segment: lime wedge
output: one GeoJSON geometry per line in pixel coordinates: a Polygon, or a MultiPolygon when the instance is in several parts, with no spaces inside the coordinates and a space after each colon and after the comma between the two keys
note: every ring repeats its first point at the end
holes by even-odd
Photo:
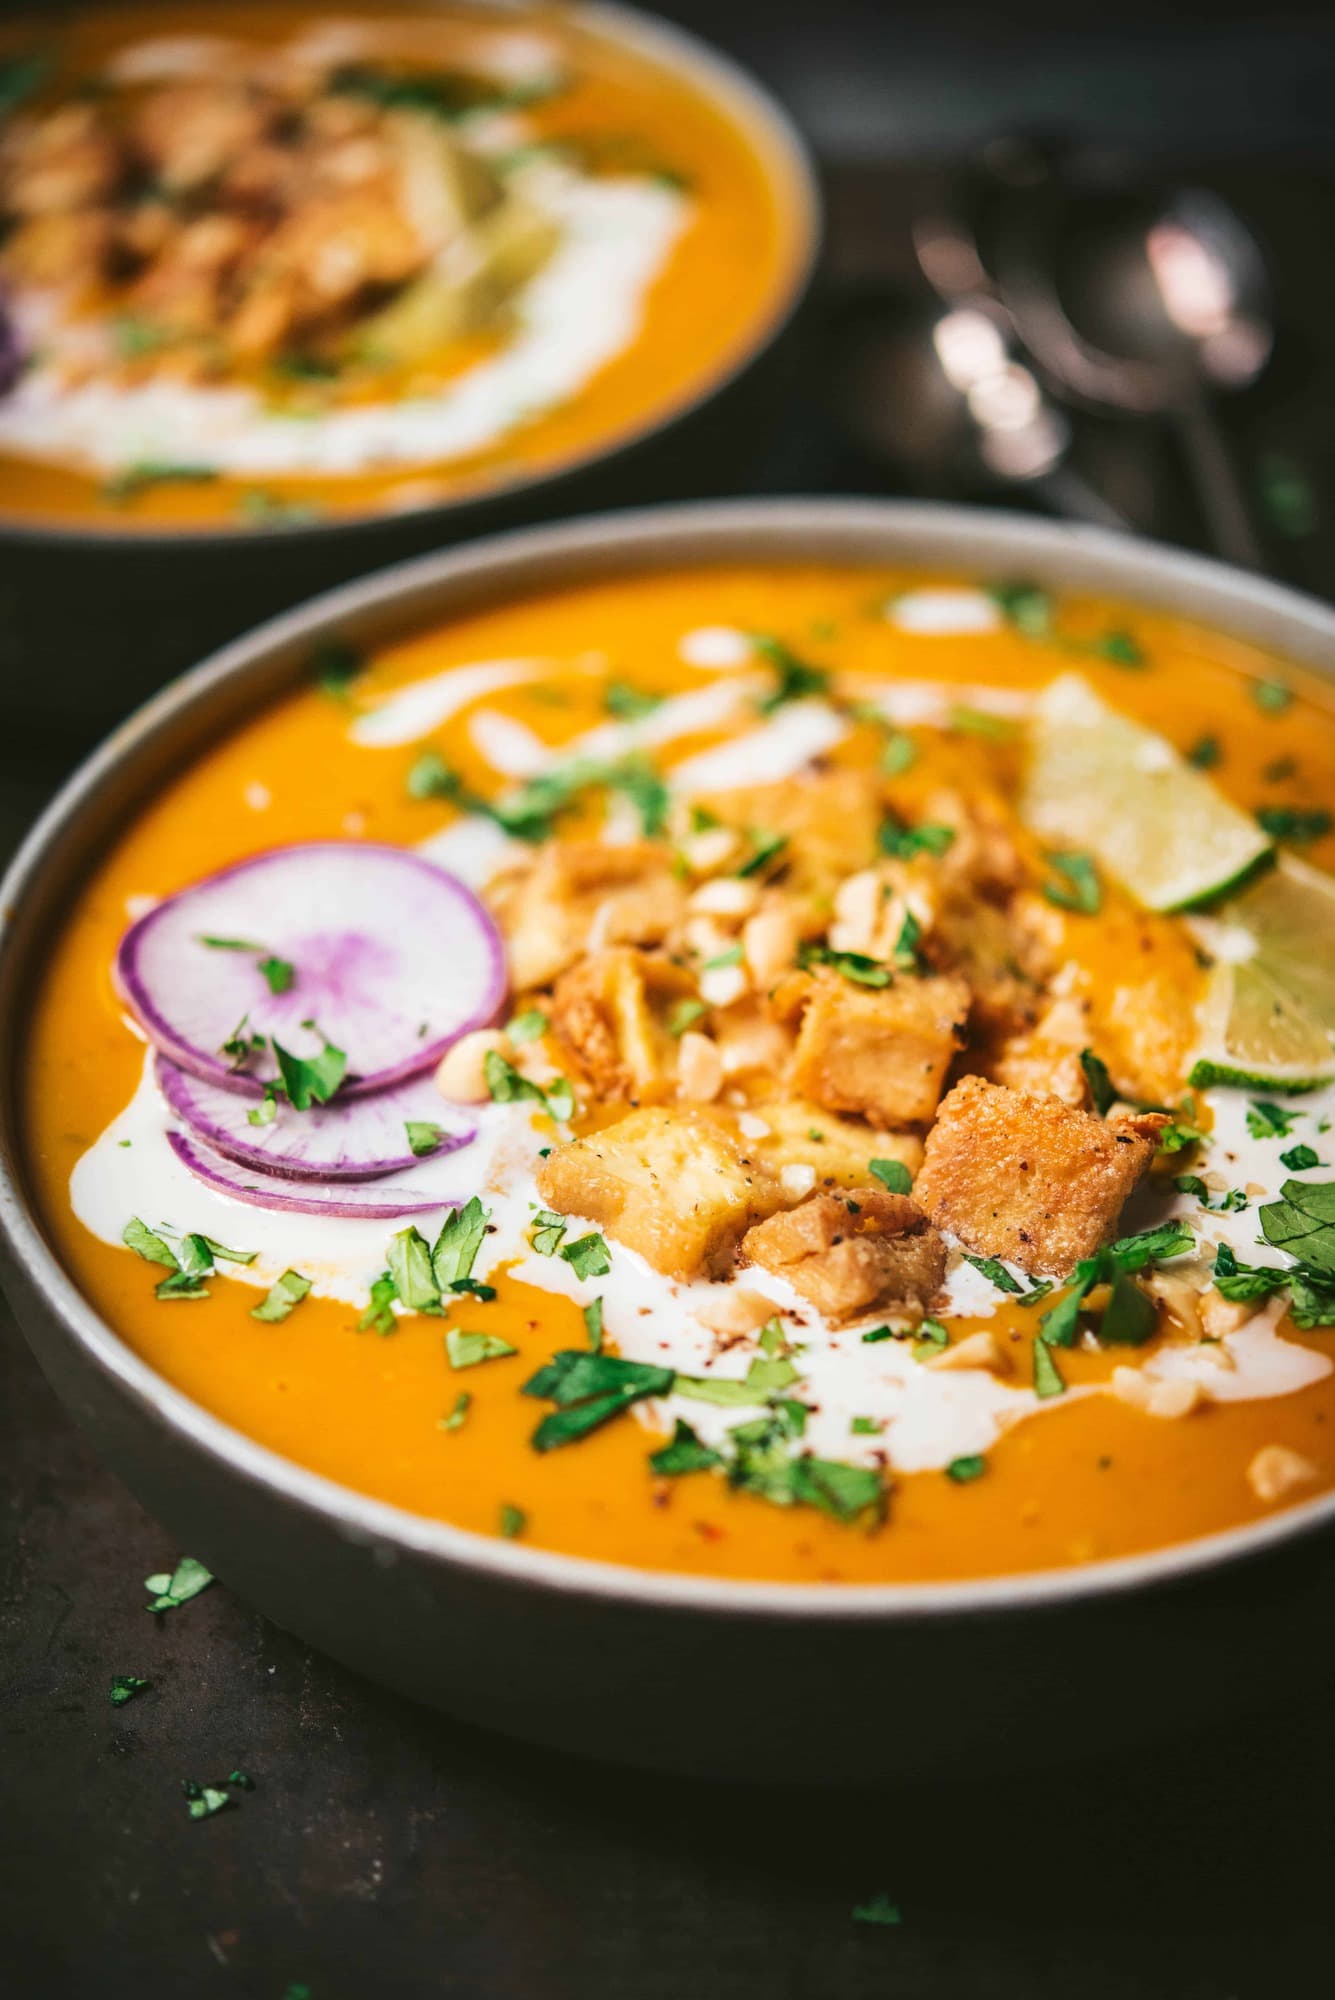
{"type": "Polygon", "coordinates": [[[1191,767],[1164,738],[1107,706],[1082,676],[1067,673],[1050,684],[1037,699],[1031,724],[1029,761],[1021,814],[1042,838],[1087,851],[1144,906],[1159,911],[1181,910],[1217,897],[1238,884],[1272,847],[1254,821],[1222,796],[1209,779],[1191,767]]]}
{"type": "Polygon", "coordinates": [[[1191,918],[1192,931],[1215,959],[1203,1013],[1204,1033],[1201,1053],[1189,1081],[1198,1088],[1215,1082],[1294,1093],[1316,1088],[1335,1075],[1335,879],[1284,855],[1275,867],[1206,915],[1191,918]]]}

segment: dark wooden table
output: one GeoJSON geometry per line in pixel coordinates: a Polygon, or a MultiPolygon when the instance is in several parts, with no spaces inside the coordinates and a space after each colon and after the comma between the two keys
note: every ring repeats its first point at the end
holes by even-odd
{"type": "MultiPolygon", "coordinates": [[[[945,1770],[932,1785],[861,1793],[799,1793],[783,1786],[784,1742],[774,1742],[775,1788],[722,1790],[606,1771],[478,1735],[367,1686],[258,1617],[220,1585],[161,1621],[146,1615],[141,1580],[179,1553],[73,1431],[0,1308],[0,1991],[26,2000],[334,2000],[713,2000],[882,2000],[1295,2000],[1334,1988],[1335,1702],[1312,1694],[1312,1663],[1335,1659],[1335,1614],[1295,1669],[1292,1701],[1208,1735],[1193,1729],[1193,1688],[1161,1686],[1152,1657],[1134,1686],[1090,1686],[1088,1744],[1049,1745],[1040,1713],[1016,1774],[1002,1782],[945,1770]],[[1127,1703],[1157,1711],[1162,1745],[1135,1758],[1099,1758],[1100,1716],[1127,1703]],[[233,1810],[191,1822],[180,1781],[217,1779],[237,1766],[255,1779],[233,1810]],[[119,1710],[106,1700],[113,1673],[147,1676],[153,1689],[119,1710]],[[857,1923],[852,1911],[881,1893],[900,1907],[898,1925],[857,1923]]],[[[875,158],[938,133],[953,145],[979,138],[1006,111],[1036,119],[1071,102],[1072,78],[1096,135],[1182,149],[1168,106],[1191,70],[1198,145],[1228,152],[1243,121],[1261,148],[1320,132],[1312,86],[1332,43],[1312,26],[1298,58],[1252,22],[1162,30],[1147,7],[1122,39],[1106,25],[1051,34],[1038,6],[1006,36],[967,9],[946,7],[902,43],[885,8],[836,5],[819,11],[781,3],[703,21],[772,73],[843,164],[833,177],[836,282],[903,275],[903,220],[919,180],[875,158]]],[[[0,689],[0,852],[7,850],[81,747],[79,719],[26,698],[11,677],[0,689]]],[[[800,393],[765,465],[742,473],[752,489],[877,488],[881,475],[835,439],[813,393],[800,393]]],[[[1325,184],[1306,163],[1262,170],[1223,159],[1219,177],[1262,205],[1295,273],[1325,184]]],[[[1306,377],[1258,405],[1267,436],[1319,442],[1333,404],[1306,377]]],[[[1323,290],[1296,274],[1300,359],[1322,364],[1323,290]]],[[[867,1732],[909,1730],[932,1689],[888,1686],[867,1732]]],[[[1292,552],[1296,579],[1320,588],[1333,553],[1327,523],[1292,552]]],[[[58,659],[10,659],[4,674],[59,679],[58,659]]],[[[704,1682],[681,1699],[745,1703],[747,1690],[704,1682]]],[[[819,1726],[793,1689],[793,1730],[819,1726]]],[[[1170,508],[1157,530],[1191,539],[1170,508]]]]}

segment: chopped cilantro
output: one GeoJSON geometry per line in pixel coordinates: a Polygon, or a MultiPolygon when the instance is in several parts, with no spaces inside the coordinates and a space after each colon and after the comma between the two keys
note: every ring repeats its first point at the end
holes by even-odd
{"type": "Polygon", "coordinates": [[[1051,636],[1055,620],[1055,603],[1050,593],[1035,583],[1025,580],[1010,580],[988,586],[987,594],[1000,611],[1007,624],[1028,638],[1046,639],[1051,636]]]}
{"type": "Polygon", "coordinates": [[[1285,683],[1275,680],[1255,680],[1250,685],[1250,691],[1255,705],[1264,712],[1273,714],[1282,713],[1290,707],[1294,699],[1293,690],[1285,683]]]}
{"type": "Polygon", "coordinates": [[[1122,628],[1112,628],[1082,644],[1079,649],[1115,665],[1132,668],[1145,666],[1147,657],[1142,646],[1133,634],[1122,628]]]}
{"type": "Polygon", "coordinates": [[[1157,1311],[1153,1302],[1140,1288],[1129,1274],[1119,1271],[1113,1281],[1110,1298],[1100,1320],[1099,1337],[1103,1343],[1142,1346],[1154,1333],[1157,1323],[1157,1311]]]}
{"type": "Polygon", "coordinates": [[[1211,1202],[1208,1185],[1200,1176],[1192,1174],[1174,1176],[1174,1184],[1178,1191],[1196,1197],[1205,1209],[1218,1213],[1230,1213],[1244,1211],[1248,1201],[1242,1191],[1235,1189],[1226,1192],[1218,1202],[1211,1202]]]}
{"type": "Polygon", "coordinates": [[[218,470],[208,465],[145,460],[127,467],[104,481],[101,490],[106,499],[118,503],[135,497],[155,487],[171,484],[185,484],[194,485],[214,482],[219,476],[218,470]]]}
{"type": "Polygon", "coordinates": [[[449,1415],[438,1420],[438,1428],[447,1432],[457,1431],[463,1427],[472,1403],[472,1395],[466,1391],[462,1391],[457,1395],[449,1415]]]}
{"type": "Polygon", "coordinates": [[[530,1241],[534,1250],[542,1256],[554,1256],[559,1248],[568,1226],[566,1218],[553,1211],[539,1210],[532,1219],[530,1241]]]}
{"type": "Polygon", "coordinates": [[[196,1558],[186,1556],[180,1558],[172,1572],[155,1574],[144,1580],[144,1586],[150,1593],[150,1601],[146,1607],[150,1612],[162,1613],[179,1607],[199,1594],[214,1582],[214,1577],[196,1558]]]}
{"type": "Polygon", "coordinates": [[[565,1244],[560,1251],[561,1257],[570,1264],[577,1277],[583,1280],[608,1274],[611,1268],[609,1253],[604,1238],[599,1233],[590,1233],[572,1242],[565,1244]]]}
{"type": "Polygon", "coordinates": [[[799,948],[799,962],[804,969],[814,965],[826,965],[852,983],[879,989],[890,985],[892,977],[890,970],[874,958],[856,952],[834,951],[826,946],[807,944],[799,948]]]}
{"type": "Polygon", "coordinates": [[[981,1256],[965,1251],[962,1256],[997,1288],[1003,1292],[1018,1296],[1024,1289],[999,1258],[981,1256]]]}
{"type": "Polygon", "coordinates": [[[776,637],[763,634],[751,634],[751,643],[754,650],[771,669],[774,675],[774,684],[770,692],[758,703],[761,713],[769,715],[788,702],[824,694],[828,691],[830,678],[828,670],[803,660],[776,637]]]}
{"type": "Polygon", "coordinates": [[[177,1257],[163,1238],[154,1233],[137,1217],[132,1217],[125,1227],[122,1236],[123,1242],[145,1260],[162,1265],[174,1272],[179,1269],[177,1257]]]}
{"type": "Polygon", "coordinates": [[[428,1157],[437,1150],[446,1136],[444,1128],[434,1121],[410,1120],[405,1122],[405,1131],[410,1151],[416,1157],[428,1157]]]}
{"type": "Polygon", "coordinates": [[[1101,908],[1102,894],[1097,868],[1092,857],[1084,852],[1047,850],[1044,855],[1048,865],[1064,879],[1059,881],[1049,879],[1042,886],[1042,893],[1049,902],[1062,909],[1083,914],[1096,914],[1101,908]]]}
{"type": "Polygon", "coordinates": [[[906,825],[893,816],[887,815],[880,823],[877,836],[879,850],[889,857],[907,860],[923,852],[940,857],[949,849],[956,837],[955,829],[945,824],[922,822],[912,826],[906,825]]]}
{"type": "Polygon", "coordinates": [[[967,704],[957,704],[950,709],[948,726],[957,733],[971,734],[987,740],[1006,743],[1015,736],[1015,725],[1008,717],[967,704]]]}
{"type": "Polygon", "coordinates": [[[707,1012],[705,1003],[697,999],[684,998],[676,1003],[667,1017],[667,1028],[670,1035],[675,1038],[679,1038],[698,1020],[707,1012]]]}
{"type": "Polygon", "coordinates": [[[941,1321],[932,1317],[924,1317],[918,1324],[916,1331],[917,1337],[913,1343],[911,1351],[913,1359],[920,1363],[931,1359],[949,1345],[949,1331],[941,1321]]]}
{"type": "Polygon", "coordinates": [[[854,1907],[852,1915],[853,1922],[879,1926],[898,1926],[902,1921],[902,1914],[899,1906],[891,1900],[887,1893],[882,1891],[873,1896],[868,1902],[854,1907]]]}
{"type": "Polygon", "coordinates": [[[305,1112],[314,1104],[325,1104],[331,1100],[343,1081],[347,1066],[346,1054],[325,1040],[321,1054],[311,1059],[298,1057],[283,1047],[275,1037],[271,1037],[272,1050],[279,1069],[282,1089],[296,1111],[305,1112]]]}
{"type": "Polygon", "coordinates": [[[601,1350],[604,1332],[604,1311],[603,1300],[600,1296],[584,1307],[582,1315],[590,1348],[595,1351],[601,1350]]]}
{"type": "Polygon", "coordinates": [[[521,1537],[527,1526],[528,1517],[525,1511],[512,1503],[503,1503],[500,1509],[499,1520],[500,1534],[507,1539],[515,1539],[521,1537]]]}
{"type": "Polygon", "coordinates": [[[663,697],[637,687],[626,681],[617,679],[608,682],[603,693],[603,706],[607,714],[622,720],[634,720],[650,714],[661,705],[663,697]]]}
{"type": "Polygon", "coordinates": [[[649,1461],[650,1467],[656,1476],[673,1477],[716,1467],[724,1462],[722,1454],[703,1444],[691,1426],[678,1417],[670,1442],[651,1455],[649,1461]]]}
{"type": "Polygon", "coordinates": [[[743,946],[739,943],[702,962],[702,969],[706,971],[727,969],[741,964],[743,957],[743,946]]]}
{"type": "Polygon", "coordinates": [[[911,910],[906,909],[891,952],[892,963],[897,971],[916,975],[924,971],[924,962],[918,948],[922,933],[920,923],[911,910]]]}
{"type": "Polygon", "coordinates": [[[291,1268],[282,1273],[259,1304],[251,1308],[250,1316],[266,1323],[278,1323],[286,1320],[294,1308],[308,1296],[313,1282],[291,1268]]]}
{"type": "Polygon", "coordinates": [[[1221,761],[1222,753],[1219,739],[1211,734],[1203,734],[1185,752],[1186,761],[1198,770],[1208,770],[1217,767],[1221,761]]]}
{"type": "Polygon", "coordinates": [[[364,668],[364,655],[350,642],[331,636],[319,642],[311,654],[309,670],[320,691],[333,701],[346,702],[352,683],[364,668]]]}
{"type": "Polygon", "coordinates": [[[879,1435],[884,1428],[884,1420],[863,1416],[853,1416],[850,1425],[850,1433],[854,1435],[879,1435]]]}
{"type": "Polygon", "coordinates": [[[1222,1243],[1218,1246],[1212,1274],[1214,1284],[1223,1298],[1236,1302],[1251,1302],[1268,1296],[1285,1287],[1289,1279],[1289,1269],[1282,1267],[1258,1267],[1241,1262],[1229,1246],[1222,1243]]]}
{"type": "Polygon", "coordinates": [[[546,1013],[540,1009],[532,1008],[516,1016],[508,1023],[506,1032],[510,1041],[517,1047],[540,1038],[548,1031],[549,1019],[546,1013]]]}
{"type": "Polygon", "coordinates": [[[494,1050],[488,1050],[484,1060],[484,1076],[491,1097],[495,1102],[533,1101],[539,1104],[560,1124],[568,1121],[574,1110],[573,1093],[567,1079],[558,1077],[546,1089],[530,1081],[494,1050]]]}
{"type": "Polygon", "coordinates": [[[896,1329],[887,1323],[862,1333],[861,1339],[864,1344],[874,1344],[887,1340],[900,1337],[896,1329]]]}
{"type": "Polygon", "coordinates": [[[750,836],[753,844],[751,855],[733,871],[738,877],[747,878],[762,874],[778,859],[784,854],[789,844],[789,835],[753,829],[750,836]]]}
{"type": "Polygon", "coordinates": [[[182,1780],[182,1790],[187,1800],[189,1816],[193,1821],[209,1817],[229,1807],[233,1802],[228,1791],[221,1787],[201,1786],[194,1780],[182,1780]]]}
{"type": "Polygon", "coordinates": [[[398,1296],[397,1287],[391,1274],[387,1271],[372,1282],[370,1289],[370,1301],[357,1323],[359,1332],[373,1328],[383,1336],[394,1332],[396,1317],[391,1309],[398,1296]]]}
{"type": "Polygon", "coordinates": [[[645,1397],[668,1395],[674,1384],[673,1370],[628,1360],[599,1351],[563,1350],[524,1383],[522,1393],[554,1403],[557,1407],[540,1422],[531,1439],[534,1449],[546,1452],[579,1440],[645,1397]]]}
{"type": "Polygon", "coordinates": [[[448,1213],[431,1253],[433,1271],[441,1293],[451,1290],[463,1280],[470,1277],[477,1254],[486,1233],[490,1213],[475,1195],[464,1205],[448,1213]]]}
{"type": "Polygon", "coordinates": [[[917,755],[916,745],[908,735],[899,730],[890,730],[887,735],[880,757],[880,770],[884,776],[893,778],[902,775],[913,765],[917,755]]]}
{"type": "Polygon", "coordinates": [[[1088,1047],[1080,1052],[1079,1061],[1096,1111],[1100,1117],[1105,1117],[1111,1107],[1118,1099],[1119,1094],[1113,1084],[1106,1064],[1088,1047]]]}
{"type": "Polygon", "coordinates": [[[969,1483],[981,1477],[987,1469],[986,1457],[978,1453],[956,1457],[945,1468],[948,1478],[957,1483],[969,1483]]]}
{"type": "Polygon", "coordinates": [[[410,1225],[391,1237],[386,1254],[388,1266],[399,1299],[409,1311],[438,1314],[441,1310],[441,1289],[434,1272],[431,1251],[425,1239],[415,1226],[410,1225]]]}
{"type": "Polygon", "coordinates": [[[1256,1139],[1288,1137],[1299,1114],[1269,1101],[1253,1100],[1247,1105],[1246,1122],[1249,1135],[1256,1139]]]}
{"type": "Polygon", "coordinates": [[[518,1350],[510,1343],[496,1335],[483,1332],[469,1331],[451,1327],[446,1333],[445,1340],[448,1361],[453,1369],[460,1370],[516,1354],[518,1350]]]}
{"type": "Polygon", "coordinates": [[[1054,1358],[1049,1344],[1041,1335],[1033,1341],[1034,1393],[1038,1399],[1048,1399],[1065,1392],[1066,1385],[1054,1358]]]}
{"type": "Polygon", "coordinates": [[[1256,819],[1264,831],[1274,839],[1304,845],[1323,837],[1331,830],[1332,814],[1324,807],[1306,809],[1279,805],[1261,807],[1256,814],[1256,819]]]}
{"type": "Polygon", "coordinates": [[[152,1684],[148,1679],[132,1675],[117,1674],[111,1677],[108,1695],[109,1704],[118,1707],[124,1705],[141,1693],[149,1689],[152,1684]]]}
{"type": "Polygon", "coordinates": [[[1280,1154],[1281,1164],[1292,1171],[1300,1171],[1312,1169],[1323,1164],[1315,1150],[1305,1143],[1300,1143],[1280,1154]]]}
{"type": "Polygon", "coordinates": [[[273,955],[268,955],[259,960],[258,969],[265,979],[272,994],[279,995],[289,991],[296,981],[296,968],[291,962],[273,955]]]}
{"type": "Polygon", "coordinates": [[[908,1168],[902,1161],[896,1159],[874,1158],[869,1163],[869,1172],[892,1193],[907,1195],[912,1191],[912,1177],[908,1168]]]}

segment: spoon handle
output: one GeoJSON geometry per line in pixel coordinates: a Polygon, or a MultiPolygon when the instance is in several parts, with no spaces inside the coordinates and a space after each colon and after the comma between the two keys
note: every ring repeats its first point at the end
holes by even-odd
{"type": "Polygon", "coordinates": [[[1241,483],[1212,409],[1202,397],[1195,397],[1174,411],[1175,429],[1215,551],[1236,566],[1263,572],[1269,567],[1249,517],[1241,483]]]}
{"type": "Polygon", "coordinates": [[[1133,532],[1133,524],[1079,474],[1064,466],[1057,466],[1032,480],[1029,486],[1055,514],[1105,528],[1126,532],[1133,532]]]}

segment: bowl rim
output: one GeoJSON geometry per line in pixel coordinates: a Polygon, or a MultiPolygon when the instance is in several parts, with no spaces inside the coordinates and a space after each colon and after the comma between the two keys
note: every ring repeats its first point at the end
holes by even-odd
{"type": "MultiPolygon", "coordinates": [[[[565,487],[594,472],[619,466],[661,440],[740,382],[780,341],[806,299],[823,249],[824,209],[817,169],[806,137],[786,107],[747,67],[697,33],[623,0],[571,0],[570,21],[676,75],[728,118],[750,144],[771,194],[791,196],[792,252],[769,306],[737,345],[646,422],[633,422],[530,475],[522,471],[421,507],[372,509],[320,519],[259,524],[140,527],[41,518],[0,507],[0,543],[98,551],[201,551],[328,548],[342,538],[381,536],[387,541],[406,524],[437,525],[443,534],[479,514],[530,499],[554,510],[565,487]]],[[[439,0],[397,0],[405,9],[430,12],[439,0]]],[[[471,4],[504,12],[508,0],[471,0],[471,4]]],[[[404,466],[404,480],[429,472],[429,466],[404,466]]]]}
{"type": "MultiPolygon", "coordinates": [[[[694,564],[832,559],[845,543],[844,560],[1004,577],[1025,569],[1062,588],[1100,584],[1275,649],[1335,681],[1335,608],[1206,558],[1107,531],[996,511],[933,503],[796,498],[682,503],[515,530],[400,563],[322,594],[223,647],[144,705],[80,765],[34,824],[0,883],[0,979],[22,992],[33,970],[11,937],[26,905],[40,902],[48,872],[58,873],[62,848],[117,780],[149,765],[155,750],[193,722],[201,738],[215,696],[245,682],[230,723],[257,711],[297,678],[310,645],[356,621],[445,618],[474,596],[543,589],[550,573],[569,585],[605,575],[694,564]]],[[[845,1622],[985,1617],[1022,1609],[1050,1609],[1201,1577],[1335,1527],[1335,1491],[1251,1523],[1136,1555],[1063,1568],[948,1581],[839,1584],[788,1583],[649,1570],[506,1541],[376,1499],[292,1461],[213,1415],[142,1360],[84,1297],[49,1245],[24,1183],[11,1052],[0,1074],[0,1246],[89,1364],[156,1426],[280,1503],[317,1516],[346,1540],[564,1596],[718,1616],[845,1622]]],[[[39,908],[26,959],[51,925],[39,908]]]]}

